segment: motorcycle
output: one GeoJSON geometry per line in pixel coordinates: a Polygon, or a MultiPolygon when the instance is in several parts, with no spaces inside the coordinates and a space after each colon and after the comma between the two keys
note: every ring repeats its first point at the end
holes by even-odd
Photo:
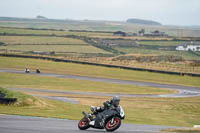
{"type": "Polygon", "coordinates": [[[41,73],[40,70],[41,69],[36,69],[36,73],[41,73]]]}
{"type": "Polygon", "coordinates": [[[25,73],[30,73],[30,70],[26,68],[25,71],[25,73]]]}
{"type": "MultiPolygon", "coordinates": [[[[122,121],[125,117],[124,111],[122,107],[120,106],[117,107],[119,108],[112,108],[105,110],[102,112],[100,112],[97,114],[92,113],[88,114],[84,112],[81,113],[85,116],[79,121],[78,126],[78,128],[81,130],[85,130],[91,127],[92,128],[101,129],[105,129],[110,132],[117,130],[121,125],[121,119],[122,121]],[[95,118],[99,117],[97,116],[100,115],[102,116],[102,118],[101,122],[97,121],[99,120],[95,118]]],[[[93,107],[91,107],[91,111],[93,112],[93,107]]]]}

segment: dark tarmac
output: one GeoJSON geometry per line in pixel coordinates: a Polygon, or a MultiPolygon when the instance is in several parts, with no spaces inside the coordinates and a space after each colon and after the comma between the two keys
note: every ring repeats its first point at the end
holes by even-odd
{"type": "MultiPolygon", "coordinates": [[[[59,119],[51,118],[33,117],[25,116],[5,115],[0,115],[0,133],[96,133],[107,132],[104,130],[99,130],[90,128],[90,129],[83,131],[79,130],[77,126],[78,122],[79,121],[73,120],[59,119]]],[[[124,124],[122,123],[121,127],[117,130],[114,132],[119,133],[160,133],[159,131],[163,129],[173,128],[177,128],[178,127],[162,126],[145,125],[129,124],[124,124]]]]}

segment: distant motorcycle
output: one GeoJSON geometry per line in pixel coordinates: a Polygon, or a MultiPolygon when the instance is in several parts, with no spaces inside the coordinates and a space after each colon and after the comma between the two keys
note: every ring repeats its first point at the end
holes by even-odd
{"type": "Polygon", "coordinates": [[[36,69],[36,73],[40,73],[40,69],[36,69]]]}
{"type": "MultiPolygon", "coordinates": [[[[98,114],[97,115],[93,114],[94,113],[88,114],[84,112],[81,113],[85,116],[79,121],[78,126],[78,128],[81,130],[85,130],[91,127],[91,128],[102,129],[107,129],[105,130],[111,132],[117,130],[121,125],[121,120],[125,118],[125,116],[123,108],[120,106],[119,105],[117,109],[113,109],[113,108],[105,110],[102,112],[100,112],[102,116],[102,122],[100,125],[98,122],[100,122],[95,119],[96,118],[98,114]],[[98,123],[97,125],[96,122],[98,123]]],[[[92,106],[91,109],[92,113],[94,111],[92,111],[92,106]]]]}
{"type": "Polygon", "coordinates": [[[25,73],[30,73],[30,71],[27,67],[25,70],[25,73]]]}

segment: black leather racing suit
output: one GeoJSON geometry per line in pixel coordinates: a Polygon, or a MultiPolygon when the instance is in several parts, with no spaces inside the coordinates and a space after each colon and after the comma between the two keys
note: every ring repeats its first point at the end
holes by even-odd
{"type": "Polygon", "coordinates": [[[95,127],[103,127],[104,125],[104,116],[103,111],[112,108],[110,107],[115,108],[119,107],[117,105],[117,107],[113,105],[113,104],[112,100],[110,100],[103,103],[104,106],[96,107],[96,109],[93,113],[96,115],[95,122],[95,127]]]}

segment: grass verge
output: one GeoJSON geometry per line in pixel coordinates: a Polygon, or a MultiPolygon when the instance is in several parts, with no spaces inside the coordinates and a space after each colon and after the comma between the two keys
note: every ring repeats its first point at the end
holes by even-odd
{"type": "Polygon", "coordinates": [[[173,129],[161,130],[164,132],[170,132],[183,133],[200,133],[200,128],[193,128],[189,129],[173,129]]]}

